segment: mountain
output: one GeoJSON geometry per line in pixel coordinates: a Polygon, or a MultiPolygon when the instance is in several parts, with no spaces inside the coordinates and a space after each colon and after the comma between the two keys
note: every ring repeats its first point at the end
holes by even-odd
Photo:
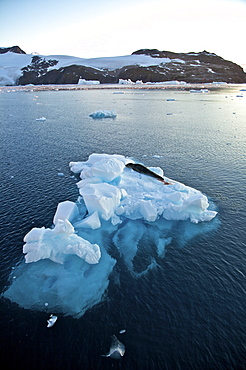
{"type": "Polygon", "coordinates": [[[0,48],[0,54],[4,54],[8,52],[11,52],[19,54],[27,54],[18,46],[14,46],[10,47],[6,47],[0,48]]]}
{"type": "Polygon", "coordinates": [[[195,53],[177,53],[166,51],[160,51],[156,49],[142,49],[125,56],[96,58],[87,59],[61,55],[46,56],[25,54],[19,47],[14,47],[3,53],[0,52],[0,85],[53,84],[77,84],[80,79],[101,81],[99,83],[118,83],[120,79],[125,80],[149,82],[183,81],[189,83],[203,83],[216,82],[239,83],[246,83],[246,74],[240,66],[217,55],[206,51],[195,53]]]}

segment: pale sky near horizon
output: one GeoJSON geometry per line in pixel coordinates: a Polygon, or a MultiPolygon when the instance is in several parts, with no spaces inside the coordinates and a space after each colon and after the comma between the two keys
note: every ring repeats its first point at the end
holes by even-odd
{"type": "Polygon", "coordinates": [[[0,47],[5,47],[18,45],[27,53],[37,52],[42,55],[70,55],[85,58],[128,55],[139,49],[146,48],[172,51],[177,52],[197,52],[206,50],[239,64],[246,64],[245,32],[246,18],[246,0],[86,0],[0,0],[0,47]]]}

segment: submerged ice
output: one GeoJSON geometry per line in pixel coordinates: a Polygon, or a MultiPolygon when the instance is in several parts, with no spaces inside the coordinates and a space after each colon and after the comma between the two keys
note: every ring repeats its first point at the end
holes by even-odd
{"type": "Polygon", "coordinates": [[[25,308],[59,312],[79,317],[89,308],[100,302],[104,297],[109,284],[109,278],[117,261],[109,255],[113,247],[118,250],[118,258],[123,261],[132,276],[138,278],[158,264],[158,258],[164,258],[166,247],[172,242],[182,245],[195,236],[212,228],[214,224],[203,221],[210,221],[216,216],[216,212],[210,209],[207,197],[199,191],[164,176],[162,168],[156,167],[149,168],[171,185],[165,185],[155,178],[134,171],[126,165],[135,161],[122,155],[94,154],[90,155],[87,161],[69,163],[71,171],[81,177],[77,184],[80,195],[76,203],[67,201],[58,204],[51,228],[33,228],[24,238],[23,251],[26,263],[20,263],[13,271],[11,284],[4,293],[5,297],[25,308]]]}

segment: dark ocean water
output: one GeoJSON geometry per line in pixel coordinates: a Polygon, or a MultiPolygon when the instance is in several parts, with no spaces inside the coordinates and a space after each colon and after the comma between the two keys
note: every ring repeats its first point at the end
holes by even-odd
{"type": "Polygon", "coordinates": [[[141,369],[246,369],[246,298],[245,294],[246,202],[246,94],[239,92],[243,86],[228,89],[214,90],[207,94],[191,93],[187,91],[161,91],[125,90],[123,94],[114,94],[113,90],[14,92],[0,94],[1,151],[1,244],[0,253],[1,293],[9,286],[11,270],[23,259],[22,249],[24,236],[33,227],[50,227],[58,203],[65,200],[77,201],[78,193],[75,179],[70,177],[68,162],[86,160],[92,152],[118,154],[134,157],[148,166],[161,166],[167,176],[200,190],[212,200],[218,209],[217,226],[213,231],[194,238],[182,248],[172,243],[167,248],[165,257],[158,262],[159,266],[137,280],[126,270],[123,262],[118,262],[110,282],[107,296],[103,302],[89,310],[79,320],[68,316],[59,316],[54,328],[46,329],[47,312],[26,310],[2,297],[0,301],[1,313],[1,360],[6,364],[6,368],[31,369],[141,369]],[[100,356],[108,352],[113,333],[124,343],[127,351],[121,360],[114,360],[100,356]],[[114,110],[117,115],[116,119],[93,120],[88,115],[98,109],[114,110]],[[47,121],[35,121],[44,116],[47,121]],[[121,329],[127,330],[124,334],[118,334],[121,329]]]}

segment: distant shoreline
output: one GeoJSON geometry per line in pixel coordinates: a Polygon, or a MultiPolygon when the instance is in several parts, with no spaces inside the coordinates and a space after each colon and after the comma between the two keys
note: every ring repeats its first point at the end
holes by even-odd
{"type": "Polygon", "coordinates": [[[9,91],[9,92],[20,91],[26,92],[37,91],[66,91],[89,90],[152,90],[181,90],[188,91],[192,89],[196,90],[200,90],[204,89],[211,90],[223,89],[234,88],[241,88],[246,85],[246,84],[211,83],[197,83],[193,84],[189,83],[185,84],[176,84],[156,83],[149,84],[117,84],[79,85],[75,84],[63,85],[32,85],[4,86],[0,86],[0,92],[4,92],[9,91]]]}

